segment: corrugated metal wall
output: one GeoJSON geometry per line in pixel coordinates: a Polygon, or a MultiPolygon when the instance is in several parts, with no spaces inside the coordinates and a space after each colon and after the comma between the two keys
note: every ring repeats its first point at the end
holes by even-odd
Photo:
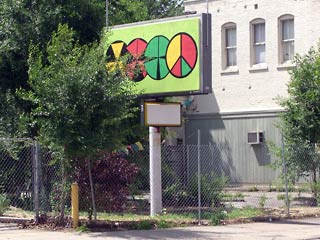
{"type": "Polygon", "coordinates": [[[232,182],[257,184],[261,183],[268,184],[277,181],[277,177],[280,173],[272,169],[269,165],[275,160],[267,143],[272,142],[281,147],[281,135],[279,129],[275,126],[279,120],[276,112],[265,112],[263,113],[231,114],[224,115],[208,114],[190,115],[186,117],[185,140],[186,144],[197,144],[197,130],[200,129],[201,135],[201,144],[209,145],[216,149],[219,154],[215,154],[210,160],[206,160],[206,163],[201,167],[209,172],[212,167],[216,168],[219,167],[222,173],[229,177],[232,182]],[[254,145],[248,144],[247,133],[254,131],[264,131],[264,144],[254,145]]]}

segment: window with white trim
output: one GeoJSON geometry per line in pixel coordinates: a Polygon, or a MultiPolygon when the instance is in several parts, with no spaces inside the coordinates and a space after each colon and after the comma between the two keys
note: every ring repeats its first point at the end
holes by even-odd
{"type": "Polygon", "coordinates": [[[280,63],[284,63],[289,62],[293,59],[295,54],[294,39],[294,17],[291,15],[285,15],[279,18],[279,28],[280,42],[279,46],[280,52],[279,50],[280,58],[280,63]]]}
{"type": "Polygon", "coordinates": [[[227,28],[226,31],[226,66],[236,66],[237,64],[237,49],[236,42],[237,38],[236,33],[236,29],[235,27],[233,28],[227,28]]]}
{"type": "Polygon", "coordinates": [[[266,62],[266,44],[265,37],[266,39],[265,32],[265,21],[262,19],[256,19],[251,22],[251,53],[252,51],[251,58],[252,60],[251,65],[261,64],[266,62]]]}
{"type": "Polygon", "coordinates": [[[237,37],[236,24],[234,23],[227,23],[222,26],[222,37],[223,59],[222,58],[223,63],[223,67],[224,69],[238,65],[237,64],[237,37]]]}

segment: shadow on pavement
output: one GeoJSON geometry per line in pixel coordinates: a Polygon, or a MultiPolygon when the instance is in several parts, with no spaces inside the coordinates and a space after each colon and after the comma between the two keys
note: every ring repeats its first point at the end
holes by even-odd
{"type": "Polygon", "coordinates": [[[161,229],[159,230],[151,230],[141,231],[135,230],[127,231],[107,232],[103,232],[91,234],[89,233],[90,238],[100,238],[104,237],[122,239],[128,239],[132,238],[137,239],[173,239],[212,239],[212,236],[221,236],[221,234],[225,235],[230,233],[223,232],[207,231],[203,232],[193,229],[193,231],[181,229],[161,229]]]}
{"type": "Polygon", "coordinates": [[[297,220],[287,220],[283,221],[278,221],[270,222],[270,224],[285,224],[300,225],[319,225],[320,227],[320,223],[313,222],[309,221],[297,220]]]}

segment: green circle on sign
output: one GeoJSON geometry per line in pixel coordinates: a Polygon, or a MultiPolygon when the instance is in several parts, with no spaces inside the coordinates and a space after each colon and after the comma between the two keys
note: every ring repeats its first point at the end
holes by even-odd
{"type": "Polygon", "coordinates": [[[169,70],[166,63],[166,53],[169,42],[169,40],[164,36],[160,35],[151,39],[147,46],[145,53],[145,59],[146,57],[145,66],[146,70],[148,74],[152,79],[156,80],[160,80],[164,78],[168,75],[169,71],[169,70]]]}

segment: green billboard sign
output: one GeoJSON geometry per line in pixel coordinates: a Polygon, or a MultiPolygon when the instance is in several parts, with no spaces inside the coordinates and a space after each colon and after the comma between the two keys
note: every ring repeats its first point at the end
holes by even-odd
{"type": "Polygon", "coordinates": [[[106,52],[108,64],[112,66],[125,56],[126,61],[121,63],[128,78],[136,83],[136,90],[140,92],[144,97],[157,96],[168,96],[198,94],[205,94],[211,92],[211,28],[210,15],[204,14],[190,17],[183,17],[118,26],[113,28],[109,38],[110,44],[106,52]]]}

